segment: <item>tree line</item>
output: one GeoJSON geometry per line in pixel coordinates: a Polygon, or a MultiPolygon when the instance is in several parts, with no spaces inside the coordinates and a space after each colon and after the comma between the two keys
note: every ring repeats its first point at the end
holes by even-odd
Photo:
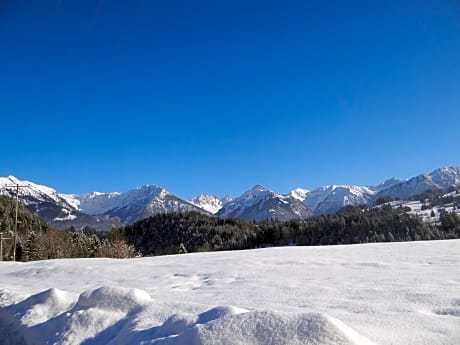
{"type": "Polygon", "coordinates": [[[336,214],[316,216],[304,220],[252,222],[246,222],[235,219],[225,219],[203,215],[198,213],[174,214],[160,214],[137,222],[132,225],[125,227],[124,232],[127,240],[143,255],[176,254],[182,244],[188,252],[223,250],[248,249],[269,246],[294,245],[311,246],[382,242],[449,239],[460,238],[460,218],[454,213],[445,212],[440,218],[440,224],[436,225],[425,224],[418,216],[409,214],[407,209],[384,206],[380,208],[367,209],[358,207],[346,207],[336,214]]]}
{"type": "MultiPolygon", "coordinates": [[[[17,260],[25,261],[60,258],[99,257],[127,258],[142,255],[146,256],[192,252],[248,249],[272,246],[294,245],[305,246],[404,241],[449,239],[460,238],[460,219],[456,213],[442,212],[438,224],[427,224],[404,208],[393,208],[387,205],[370,209],[359,207],[346,207],[336,214],[316,216],[304,220],[249,222],[236,219],[227,219],[204,215],[196,212],[160,214],[138,221],[131,225],[115,228],[110,231],[99,231],[89,228],[78,230],[73,228],[63,231],[53,229],[22,206],[19,207],[18,239],[16,248],[17,260]]],[[[15,224],[15,203],[10,197],[0,196],[0,231],[8,234],[15,224]]],[[[13,247],[12,239],[4,243],[3,260],[11,259],[13,247]]]]}
{"type": "MultiPolygon", "coordinates": [[[[21,261],[26,261],[61,258],[102,257],[125,258],[137,256],[137,250],[125,240],[123,229],[115,228],[108,232],[102,232],[87,228],[79,231],[73,228],[63,231],[53,229],[46,223],[33,214],[20,204],[18,210],[18,225],[16,249],[16,260],[21,261]]],[[[3,242],[2,260],[12,260],[14,244],[13,240],[15,225],[16,202],[8,196],[0,196],[0,230],[9,240],[3,242]]]]}

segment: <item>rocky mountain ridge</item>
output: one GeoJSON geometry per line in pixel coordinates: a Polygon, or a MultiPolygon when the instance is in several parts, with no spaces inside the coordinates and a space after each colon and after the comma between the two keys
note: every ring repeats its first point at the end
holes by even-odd
{"type": "Polygon", "coordinates": [[[286,194],[280,194],[258,184],[235,199],[227,196],[223,198],[208,194],[204,194],[187,201],[171,193],[157,185],[146,185],[121,193],[104,193],[94,192],[80,195],[70,194],[62,194],[49,187],[18,179],[13,176],[0,179],[0,194],[12,197],[16,197],[16,184],[23,186],[19,191],[19,198],[26,207],[53,226],[59,228],[88,226],[102,229],[106,229],[119,224],[129,224],[158,213],[181,212],[195,211],[200,213],[258,221],[269,219],[287,220],[297,218],[306,218],[312,215],[334,213],[348,205],[374,205],[378,199],[406,199],[429,190],[444,190],[460,188],[460,167],[447,167],[437,169],[428,174],[422,174],[407,180],[390,179],[376,186],[333,185],[320,187],[313,190],[297,188],[286,194]]]}

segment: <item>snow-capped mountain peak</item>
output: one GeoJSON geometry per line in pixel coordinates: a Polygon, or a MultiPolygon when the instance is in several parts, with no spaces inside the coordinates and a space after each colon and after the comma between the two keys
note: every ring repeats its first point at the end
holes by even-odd
{"type": "MultiPolygon", "coordinates": [[[[59,194],[53,189],[49,187],[18,179],[13,176],[5,178],[0,178],[0,194],[12,197],[16,197],[16,189],[13,184],[18,184],[22,186],[19,190],[19,197],[23,205],[32,212],[52,225],[58,227],[62,222],[75,221],[79,221],[83,215],[79,212],[78,208],[79,202],[75,199],[73,195],[59,194]]],[[[99,220],[86,216],[84,219],[84,225],[92,225],[99,220]]]]}
{"type": "Polygon", "coordinates": [[[124,193],[115,192],[107,193],[94,192],[76,196],[76,197],[80,202],[80,210],[88,214],[95,215],[100,215],[112,211],[135,205],[147,204],[153,200],[162,201],[169,195],[172,195],[167,190],[157,185],[148,184],[131,189],[124,193]]]}
{"type": "Polygon", "coordinates": [[[60,194],[51,188],[26,181],[22,181],[14,177],[0,177],[0,194],[12,197],[16,197],[16,189],[11,185],[18,184],[28,186],[19,189],[19,197],[21,201],[27,208],[52,225],[59,228],[64,228],[73,225],[78,227],[85,226],[91,226],[105,229],[109,229],[120,221],[124,223],[129,223],[158,213],[194,211],[206,213],[206,211],[178,198],[163,188],[157,185],[146,185],[132,189],[124,193],[115,192],[111,193],[92,192],[80,195],[72,194],[60,194]]]}
{"type": "Polygon", "coordinates": [[[44,201],[53,201],[60,204],[67,203],[65,198],[64,198],[55,190],[49,187],[42,185],[36,184],[32,182],[19,179],[11,175],[7,177],[0,177],[0,194],[5,195],[12,196],[16,196],[16,184],[22,186],[19,189],[19,196],[21,200],[26,206],[31,203],[35,203],[35,200],[44,201]]]}
{"type": "Polygon", "coordinates": [[[244,193],[239,197],[224,205],[217,215],[225,217],[241,218],[247,220],[258,220],[273,219],[286,220],[296,218],[305,218],[311,214],[299,200],[290,195],[281,195],[270,190],[261,185],[257,185],[244,193]]]}
{"type": "Polygon", "coordinates": [[[232,201],[233,201],[234,198],[232,196],[228,195],[224,196],[221,200],[223,204],[224,205],[232,201]]]}
{"type": "Polygon", "coordinates": [[[157,185],[149,184],[134,188],[123,193],[114,192],[110,193],[93,192],[80,195],[72,194],[61,194],[52,188],[19,179],[13,176],[0,177],[0,195],[16,196],[15,183],[23,186],[19,191],[19,198],[28,209],[58,228],[90,226],[98,228],[110,229],[114,223],[121,222],[127,224],[158,213],[195,211],[206,213],[212,213],[225,217],[232,217],[250,220],[306,218],[312,214],[333,213],[348,205],[373,205],[379,198],[404,199],[423,193],[430,189],[448,191],[452,189],[460,189],[460,167],[444,167],[427,174],[422,174],[407,180],[390,179],[374,187],[350,185],[332,185],[320,187],[311,191],[298,188],[285,195],[274,192],[259,184],[251,188],[235,199],[227,196],[221,199],[212,195],[204,194],[189,201],[182,200],[165,189],[157,185]]]}
{"type": "Polygon", "coordinates": [[[446,190],[451,187],[456,188],[460,188],[460,167],[446,167],[442,168],[439,168],[428,174],[422,174],[414,177],[406,181],[402,181],[390,187],[380,191],[375,196],[376,199],[382,197],[388,197],[404,199],[416,195],[418,195],[430,189],[446,190]]]}
{"type": "Polygon", "coordinates": [[[233,201],[240,200],[252,200],[257,199],[261,197],[263,197],[271,193],[274,193],[263,186],[259,184],[257,184],[249,190],[244,193],[238,198],[233,201]]]}
{"type": "Polygon", "coordinates": [[[310,192],[309,190],[301,188],[297,188],[293,190],[290,193],[291,196],[296,199],[303,202],[307,196],[310,192]]]}
{"type": "Polygon", "coordinates": [[[19,179],[12,175],[8,175],[7,177],[0,177],[0,184],[3,188],[4,185],[18,184],[22,184],[24,182],[20,180],[19,179]]]}
{"type": "Polygon", "coordinates": [[[371,188],[375,191],[378,192],[389,188],[404,181],[402,181],[393,177],[378,185],[371,188]]]}
{"type": "Polygon", "coordinates": [[[318,214],[334,213],[336,212],[345,206],[350,205],[356,206],[359,205],[364,205],[368,203],[372,195],[374,195],[375,191],[368,187],[363,186],[345,185],[332,185],[330,186],[324,186],[311,191],[305,198],[304,203],[309,210],[313,211],[313,213],[318,214]]]}
{"type": "Polygon", "coordinates": [[[190,203],[207,211],[213,214],[216,214],[222,207],[224,203],[221,199],[214,195],[208,194],[202,194],[188,201],[190,202],[190,203]]]}
{"type": "Polygon", "coordinates": [[[255,191],[253,192],[259,191],[261,192],[268,191],[268,189],[262,185],[260,184],[258,184],[256,185],[249,190],[251,191],[255,191]]]}
{"type": "Polygon", "coordinates": [[[460,167],[442,167],[444,168],[439,168],[435,170],[429,175],[431,178],[432,182],[441,187],[453,185],[460,185],[460,167]]]}
{"type": "Polygon", "coordinates": [[[119,218],[122,223],[128,223],[160,213],[194,211],[206,213],[206,211],[186,201],[179,198],[160,186],[153,184],[148,184],[132,189],[124,193],[90,193],[82,195],[76,197],[80,202],[79,206],[81,211],[91,215],[102,215],[119,218]]]}

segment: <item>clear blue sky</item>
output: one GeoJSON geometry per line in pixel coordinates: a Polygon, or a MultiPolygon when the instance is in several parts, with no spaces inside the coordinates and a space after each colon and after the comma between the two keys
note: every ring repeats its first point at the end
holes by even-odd
{"type": "Polygon", "coordinates": [[[141,184],[156,183],[185,198],[204,192],[238,195],[259,182],[281,193],[296,187],[314,188],[326,184],[376,184],[389,177],[405,178],[440,167],[460,164],[460,3],[456,1],[240,1],[78,0],[36,1],[0,0],[0,118],[2,145],[0,160],[0,176],[8,174],[51,186],[62,192],[123,191],[141,184]]]}

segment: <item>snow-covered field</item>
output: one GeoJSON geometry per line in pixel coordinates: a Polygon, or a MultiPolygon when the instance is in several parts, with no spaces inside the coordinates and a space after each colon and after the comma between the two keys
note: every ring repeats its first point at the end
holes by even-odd
{"type": "Polygon", "coordinates": [[[205,253],[123,260],[99,259],[57,260],[26,263],[0,263],[0,344],[177,344],[262,344],[266,345],[325,344],[427,344],[460,344],[460,240],[397,243],[318,247],[290,247],[228,252],[205,253]]]}

